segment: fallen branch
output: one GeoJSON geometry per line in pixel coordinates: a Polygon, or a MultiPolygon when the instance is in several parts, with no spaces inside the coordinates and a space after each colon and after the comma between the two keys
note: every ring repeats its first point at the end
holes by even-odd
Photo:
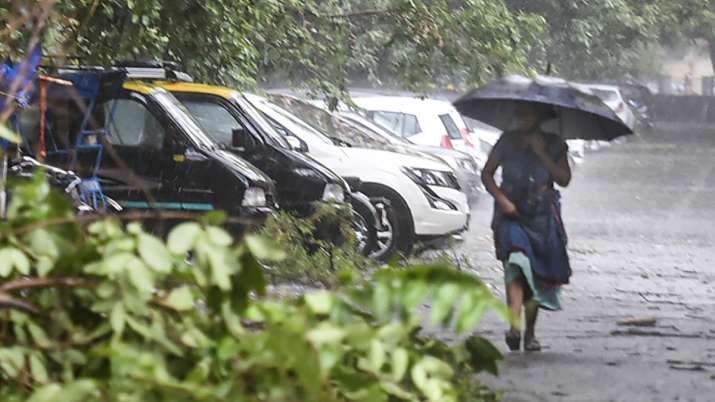
{"type": "Polygon", "coordinates": [[[636,336],[659,337],[687,338],[715,339],[715,337],[711,336],[701,333],[680,333],[664,332],[652,330],[643,330],[635,328],[630,328],[627,330],[615,330],[610,332],[610,336],[636,336]]]}

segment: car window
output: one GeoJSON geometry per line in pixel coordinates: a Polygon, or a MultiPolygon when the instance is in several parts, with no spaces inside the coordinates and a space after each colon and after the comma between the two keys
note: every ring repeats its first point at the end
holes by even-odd
{"type": "Polygon", "coordinates": [[[131,146],[150,146],[156,148],[161,148],[165,137],[165,130],[159,121],[151,113],[146,106],[136,100],[126,99],[118,99],[105,102],[102,104],[104,119],[104,125],[109,133],[109,141],[116,144],[131,146]]]}
{"type": "Polygon", "coordinates": [[[244,128],[223,106],[214,102],[194,100],[188,100],[183,103],[213,141],[222,145],[230,145],[232,142],[232,134],[235,129],[244,128]]]}
{"type": "Polygon", "coordinates": [[[367,116],[374,121],[379,125],[385,128],[390,131],[401,135],[399,128],[401,113],[394,112],[378,111],[369,111],[367,116]]]}
{"type": "Polygon", "coordinates": [[[411,114],[403,114],[404,117],[402,133],[404,137],[409,137],[418,134],[422,131],[419,124],[418,120],[416,116],[411,114]]]}
{"type": "Polygon", "coordinates": [[[452,118],[449,114],[442,114],[444,115],[439,115],[439,117],[446,130],[449,137],[453,140],[458,140],[462,139],[461,132],[452,118]]]}

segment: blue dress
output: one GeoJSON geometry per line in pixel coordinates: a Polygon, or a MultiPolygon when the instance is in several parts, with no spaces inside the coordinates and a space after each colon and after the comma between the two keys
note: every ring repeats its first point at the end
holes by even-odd
{"type": "MultiPolygon", "coordinates": [[[[561,310],[559,294],[561,285],[567,284],[571,275],[571,269],[566,248],[567,238],[561,217],[560,193],[554,189],[553,180],[547,168],[530,148],[521,145],[519,133],[504,133],[494,148],[501,160],[502,176],[501,189],[519,211],[519,217],[508,217],[502,214],[497,204],[494,208],[493,228],[497,258],[504,263],[506,284],[523,277],[527,284],[526,299],[535,299],[542,308],[552,310],[561,310]]],[[[567,145],[559,136],[551,134],[539,134],[544,136],[547,154],[556,162],[565,156],[568,149],[567,145]]]]}

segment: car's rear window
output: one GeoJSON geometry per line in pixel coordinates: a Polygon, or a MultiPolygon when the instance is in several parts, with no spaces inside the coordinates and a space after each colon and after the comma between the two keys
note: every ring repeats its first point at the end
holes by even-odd
{"type": "Polygon", "coordinates": [[[443,124],[446,130],[449,137],[454,140],[458,140],[462,139],[461,132],[452,118],[449,114],[445,114],[441,115],[438,115],[443,124]]]}

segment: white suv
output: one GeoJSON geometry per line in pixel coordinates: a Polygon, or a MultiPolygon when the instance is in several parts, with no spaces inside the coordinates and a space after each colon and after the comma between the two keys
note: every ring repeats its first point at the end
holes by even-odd
{"type": "Polygon", "coordinates": [[[397,252],[409,252],[416,241],[428,241],[445,238],[463,231],[467,228],[469,213],[467,197],[460,189],[455,174],[448,166],[435,160],[392,152],[363,148],[338,146],[328,137],[286,110],[255,94],[246,96],[287,139],[293,147],[306,153],[343,177],[358,177],[362,182],[360,190],[374,201],[378,210],[382,212],[383,226],[378,234],[378,248],[373,256],[384,259],[397,252]]]}
{"type": "Polygon", "coordinates": [[[482,162],[485,157],[471,136],[470,131],[462,117],[450,102],[439,100],[410,97],[376,96],[369,97],[354,97],[353,102],[359,107],[365,110],[367,116],[379,125],[404,138],[416,144],[436,146],[467,152],[482,162]]]}

